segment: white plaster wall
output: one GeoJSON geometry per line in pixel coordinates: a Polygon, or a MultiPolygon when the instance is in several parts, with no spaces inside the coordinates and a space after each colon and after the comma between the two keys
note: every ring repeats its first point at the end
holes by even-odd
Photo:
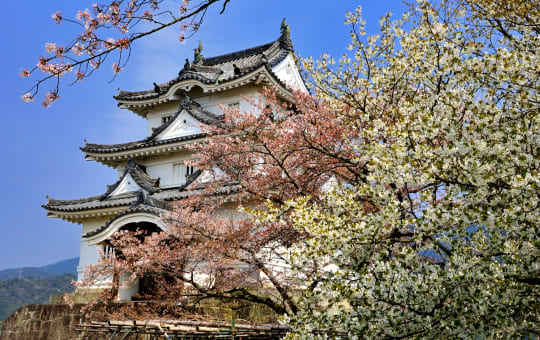
{"type": "Polygon", "coordinates": [[[151,111],[147,113],[148,127],[147,133],[149,137],[153,133],[152,129],[161,126],[162,122],[162,117],[170,116],[177,111],[179,106],[179,102],[168,102],[154,107],[151,111]]]}
{"type": "MultiPolygon", "coordinates": [[[[227,106],[228,104],[239,103],[242,110],[247,110],[251,109],[251,104],[242,97],[256,97],[261,88],[251,85],[247,85],[242,87],[216,93],[205,94],[197,86],[187,94],[205,109],[217,115],[222,115],[223,112],[219,105],[227,106]]],[[[148,122],[148,128],[147,132],[149,137],[153,133],[152,129],[161,126],[163,117],[170,116],[177,112],[180,101],[174,101],[155,106],[146,113],[148,122]]]]}
{"type": "Polygon", "coordinates": [[[201,98],[194,98],[204,109],[217,115],[222,115],[223,111],[220,105],[227,106],[234,103],[239,103],[240,109],[244,111],[252,109],[252,105],[244,98],[256,98],[259,90],[259,88],[251,85],[248,85],[243,87],[217,93],[201,98]]]}
{"type": "Polygon", "coordinates": [[[132,192],[142,190],[145,192],[136,182],[130,174],[127,174],[122,181],[117,187],[111,194],[111,196],[114,196],[129,192],[132,192]]]}
{"type": "Polygon", "coordinates": [[[122,276],[119,281],[120,284],[118,292],[118,297],[120,301],[131,301],[131,298],[134,294],[138,293],[139,285],[139,280],[136,282],[130,285],[126,285],[126,280],[127,282],[129,276],[127,274],[123,276],[122,276]]]}
{"type": "Polygon", "coordinates": [[[305,85],[301,77],[293,57],[291,53],[286,58],[272,69],[279,79],[289,86],[294,89],[304,91],[302,92],[307,92],[305,85]]]}
{"type": "Polygon", "coordinates": [[[154,178],[160,178],[160,186],[163,188],[181,185],[183,182],[180,183],[173,180],[173,165],[176,164],[182,163],[186,160],[191,159],[191,152],[186,150],[181,152],[175,153],[171,155],[152,158],[150,158],[140,162],[142,165],[146,166],[146,170],[149,175],[154,178]]]}
{"type": "MultiPolygon", "coordinates": [[[[99,246],[95,245],[89,245],[87,239],[81,237],[80,254],[79,266],[77,268],[78,275],[76,280],[81,280],[84,275],[84,268],[86,265],[95,264],[97,263],[100,257],[99,250],[99,246]]],[[[95,219],[90,219],[83,222],[82,235],[101,227],[110,219],[108,218],[97,218],[95,219]]]]}

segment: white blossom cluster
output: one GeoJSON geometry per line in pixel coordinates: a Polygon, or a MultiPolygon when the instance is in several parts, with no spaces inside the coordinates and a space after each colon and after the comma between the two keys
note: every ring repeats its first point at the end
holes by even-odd
{"type": "Polygon", "coordinates": [[[351,141],[357,153],[356,163],[366,165],[366,180],[358,183],[342,183],[326,193],[318,204],[307,198],[294,200],[285,208],[293,208],[295,228],[311,236],[292,247],[290,263],[305,287],[298,294],[299,313],[286,319],[296,328],[290,339],[332,338],[331,331],[346,331],[351,339],[416,338],[514,338],[540,333],[540,232],[540,128],[539,107],[540,65],[539,12],[530,1],[419,1],[400,19],[382,18],[380,35],[364,38],[360,8],[347,16],[347,23],[352,26],[350,52],[337,61],[328,55],[317,61],[305,60],[304,65],[315,93],[341,111],[351,129],[359,129],[359,138],[351,141]],[[305,268],[319,268],[307,274],[305,268]],[[313,329],[329,331],[318,334],[313,329]]]}

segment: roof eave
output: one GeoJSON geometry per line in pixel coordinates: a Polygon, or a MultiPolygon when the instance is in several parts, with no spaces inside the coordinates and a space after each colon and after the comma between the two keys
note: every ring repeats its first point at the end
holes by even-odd
{"type": "MultiPolygon", "coordinates": [[[[116,98],[119,107],[129,109],[135,112],[138,111],[143,112],[142,110],[167,102],[181,100],[181,96],[176,93],[180,90],[183,92],[189,92],[193,87],[197,86],[201,88],[204,93],[212,93],[224,91],[254,83],[257,84],[258,76],[261,71],[265,70],[271,74],[273,73],[266,63],[239,77],[228,80],[222,83],[212,84],[207,84],[195,79],[182,80],[170,86],[167,91],[155,98],[144,99],[140,100],[123,100],[120,98],[116,98]]],[[[290,93],[282,84],[280,84],[284,92],[290,93]]],[[[138,115],[145,117],[147,115],[142,113],[138,115]]],[[[275,83],[281,83],[278,79],[275,83]]]]}
{"type": "Polygon", "coordinates": [[[114,166],[130,159],[137,160],[135,159],[161,154],[165,154],[177,152],[185,150],[186,145],[202,141],[204,137],[170,143],[167,143],[155,146],[143,147],[129,150],[114,152],[93,152],[87,151],[82,148],[81,149],[85,154],[85,159],[89,161],[96,161],[105,165],[114,166]]]}
{"type": "Polygon", "coordinates": [[[50,207],[42,206],[47,212],[47,217],[52,218],[57,218],[68,221],[74,223],[80,224],[88,219],[97,218],[109,217],[125,211],[131,206],[129,204],[121,206],[106,208],[88,209],[84,210],[70,211],[61,211],[48,208],[50,207]]]}

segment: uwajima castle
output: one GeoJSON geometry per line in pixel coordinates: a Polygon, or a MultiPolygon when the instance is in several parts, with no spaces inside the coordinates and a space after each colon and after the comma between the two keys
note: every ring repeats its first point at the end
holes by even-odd
{"type": "MultiPolygon", "coordinates": [[[[82,279],[85,265],[97,263],[101,254],[108,251],[107,241],[116,231],[142,229],[156,232],[167,227],[161,216],[168,212],[170,203],[190,196],[190,183],[204,180],[205,174],[187,165],[186,161],[192,159],[192,153],[185,147],[206,138],[199,125],[216,123],[222,115],[222,106],[250,110],[251,104],[245,99],[258,95],[264,86],[274,86],[279,96],[286,100],[292,97],[289,88],[307,91],[296,66],[288,26],[283,23],[280,37],[275,41],[255,47],[214,57],[205,57],[201,44],[195,51],[193,60],[186,60],[177,77],[163,84],[156,84],[149,90],[134,92],[120,90],[114,98],[121,109],[126,109],[147,120],[147,137],[142,140],[110,145],[89,143],[80,148],[85,155],[86,160],[98,162],[118,170],[118,180],[107,188],[102,195],[70,200],[48,198],[43,207],[50,218],[58,218],[82,225],[82,234],[80,240],[80,260],[78,268],[78,280],[82,279]]],[[[131,296],[142,289],[140,282],[128,289],[120,289],[119,300],[130,300],[131,296]]]]}

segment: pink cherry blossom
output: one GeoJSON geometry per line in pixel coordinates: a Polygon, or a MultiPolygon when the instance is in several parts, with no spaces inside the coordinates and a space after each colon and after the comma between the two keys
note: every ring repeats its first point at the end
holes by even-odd
{"type": "Polygon", "coordinates": [[[51,104],[56,100],[60,98],[55,90],[48,92],[45,96],[44,101],[43,99],[42,105],[45,107],[50,107],[51,104]]]}
{"type": "Polygon", "coordinates": [[[85,49],[84,45],[83,45],[79,42],[78,42],[72,47],[72,51],[76,56],[80,56],[83,55],[85,49]]]}
{"type": "Polygon", "coordinates": [[[23,68],[25,69],[21,69],[20,73],[19,71],[19,76],[22,77],[29,77],[30,75],[30,70],[29,72],[28,68],[23,68]]]}
{"type": "Polygon", "coordinates": [[[53,52],[56,56],[57,57],[61,59],[63,58],[64,48],[62,45],[58,45],[53,51],[53,52]]]}
{"type": "Polygon", "coordinates": [[[81,81],[84,77],[85,76],[84,72],[83,72],[79,70],[78,69],[75,73],[76,79],[77,81],[81,81]]]}
{"type": "MultiPolygon", "coordinates": [[[[29,77],[34,69],[38,69],[44,73],[41,78],[36,80],[28,93],[38,93],[43,81],[54,81],[58,94],[62,81],[61,76],[71,71],[73,67],[79,70],[96,69],[105,61],[110,54],[118,54],[118,65],[113,67],[115,74],[122,70],[129,58],[130,53],[123,53],[123,50],[130,50],[133,43],[139,39],[170,26],[180,24],[182,37],[178,40],[182,42],[199,28],[199,24],[205,15],[207,9],[224,0],[198,0],[196,4],[187,0],[180,1],[182,16],[178,17],[170,16],[171,12],[162,9],[163,0],[106,0],[103,4],[96,3],[89,8],[79,10],[74,17],[68,18],[59,10],[50,16],[58,24],[65,22],[77,25],[79,31],[66,43],[48,42],[45,46],[46,55],[38,57],[38,62],[35,68],[20,73],[20,77],[29,77]],[[68,60],[72,65],[66,65],[64,60],[68,60]],[[107,39],[111,34],[111,29],[113,38],[107,39]],[[137,30],[132,31],[137,26],[137,30]]],[[[92,72],[80,72],[76,75],[76,80],[81,80],[85,77],[90,76],[92,72]]],[[[45,100],[45,107],[53,101],[45,100]]]]}
{"type": "Polygon", "coordinates": [[[91,62],[89,63],[91,67],[95,69],[99,68],[100,64],[100,62],[99,61],[91,60],[93,61],[89,61],[91,62]]]}
{"type": "Polygon", "coordinates": [[[55,20],[58,25],[60,25],[63,18],[62,16],[62,12],[60,11],[56,11],[58,12],[53,13],[51,16],[53,20],[55,20]]]}
{"type": "Polygon", "coordinates": [[[112,66],[114,74],[117,74],[119,73],[124,69],[117,64],[117,63],[114,63],[112,66]]]}
{"type": "Polygon", "coordinates": [[[26,102],[32,102],[36,99],[29,93],[26,93],[21,96],[21,99],[26,102]]]}
{"type": "Polygon", "coordinates": [[[47,53],[50,53],[56,50],[57,43],[53,42],[48,42],[47,44],[46,42],[45,49],[47,53]]]}

